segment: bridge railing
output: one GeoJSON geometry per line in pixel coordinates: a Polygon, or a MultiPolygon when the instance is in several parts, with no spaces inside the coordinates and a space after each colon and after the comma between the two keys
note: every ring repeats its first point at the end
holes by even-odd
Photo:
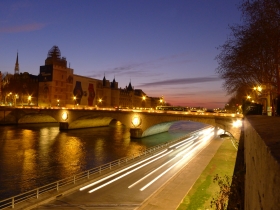
{"type": "Polygon", "coordinates": [[[153,113],[161,113],[176,114],[195,115],[215,116],[232,117],[243,118],[243,114],[230,113],[214,112],[203,112],[183,111],[175,111],[165,110],[145,109],[118,109],[114,108],[98,107],[85,107],[81,106],[73,107],[48,107],[28,106],[21,106],[11,107],[7,106],[9,107],[3,107],[1,108],[12,109],[56,109],[75,110],[90,110],[109,111],[117,111],[134,112],[153,113]]]}
{"type": "Polygon", "coordinates": [[[74,175],[43,186],[20,194],[0,201],[0,209],[15,208],[15,206],[25,201],[32,199],[38,199],[47,193],[52,192],[59,191],[63,187],[67,186],[72,187],[70,186],[75,186],[76,182],[88,179],[92,177],[92,175],[97,175],[103,172],[107,172],[120,166],[131,162],[143,156],[148,155],[161,150],[171,145],[183,140],[192,135],[194,135],[205,129],[213,127],[211,126],[207,126],[203,128],[190,133],[173,141],[168,142],[148,148],[145,150],[131,156],[122,158],[116,160],[91,169],[85,171],[74,175]]]}

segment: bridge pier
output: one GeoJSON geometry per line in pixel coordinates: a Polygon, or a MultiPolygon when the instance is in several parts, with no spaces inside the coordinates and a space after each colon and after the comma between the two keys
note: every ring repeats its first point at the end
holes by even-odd
{"type": "Polygon", "coordinates": [[[143,132],[141,128],[130,128],[130,136],[133,138],[142,138],[142,136],[143,132]]]}
{"type": "Polygon", "coordinates": [[[68,122],[59,122],[59,129],[62,130],[68,130],[69,125],[68,122]]]}

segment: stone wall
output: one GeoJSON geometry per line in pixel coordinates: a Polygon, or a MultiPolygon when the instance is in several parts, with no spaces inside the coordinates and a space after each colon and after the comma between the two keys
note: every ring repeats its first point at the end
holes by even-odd
{"type": "Polygon", "coordinates": [[[244,155],[246,168],[245,181],[245,209],[251,210],[254,209],[262,209],[279,210],[280,208],[280,142],[280,134],[279,130],[280,126],[280,118],[264,116],[248,116],[244,121],[244,155]]]}

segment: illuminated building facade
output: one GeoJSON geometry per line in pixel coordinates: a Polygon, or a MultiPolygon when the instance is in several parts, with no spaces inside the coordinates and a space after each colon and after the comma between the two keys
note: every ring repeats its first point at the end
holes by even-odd
{"type": "Polygon", "coordinates": [[[114,107],[127,108],[155,108],[159,103],[159,98],[152,98],[147,96],[142,90],[138,89],[134,90],[130,82],[128,86],[124,89],[118,88],[118,83],[114,78],[112,82],[106,79],[105,74],[103,80],[86,77],[74,74],[74,70],[67,66],[67,61],[65,57],[61,57],[60,49],[56,46],[53,46],[49,52],[44,66],[40,66],[39,81],[39,86],[38,105],[45,107],[59,106],[64,107],[106,107],[110,108],[114,107]]]}
{"type": "Polygon", "coordinates": [[[1,74],[0,78],[1,86],[1,90],[0,99],[2,99],[1,103],[2,105],[11,106],[17,106],[32,105],[37,106],[38,88],[38,76],[29,74],[28,72],[20,73],[19,71],[18,52],[17,54],[16,61],[14,70],[14,74],[9,74],[7,73],[3,75],[1,74]]]}

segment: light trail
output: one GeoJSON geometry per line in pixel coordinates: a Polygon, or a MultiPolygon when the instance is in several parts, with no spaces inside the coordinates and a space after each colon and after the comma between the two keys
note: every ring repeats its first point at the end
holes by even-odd
{"type": "Polygon", "coordinates": [[[158,176],[142,188],[139,190],[142,191],[144,190],[160,178],[164,175],[174,167],[180,162],[184,159],[182,158],[174,164],[158,176]]]}
{"type": "Polygon", "coordinates": [[[127,187],[130,188],[131,188],[146,178],[160,169],[170,162],[176,158],[178,157],[176,156],[174,157],[162,165],[151,172],[145,176],[140,179],[129,186],[127,187]]]}
{"type": "Polygon", "coordinates": [[[170,148],[175,147],[175,146],[184,142],[192,139],[193,138],[195,137],[193,136],[190,137],[184,140],[170,146],[168,147],[170,148]]]}
{"type": "Polygon", "coordinates": [[[90,187],[103,181],[108,179],[125,171],[130,169],[131,168],[136,166],[153,158],[157,156],[162,154],[163,153],[167,151],[167,149],[155,155],[144,160],[130,166],[115,173],[108,176],[97,181],[83,187],[79,189],[81,191],[90,187]]]}
{"type": "Polygon", "coordinates": [[[91,193],[97,190],[114,182],[115,181],[119,180],[120,179],[125,176],[126,176],[139,169],[159,159],[167,155],[173,151],[174,150],[170,150],[170,151],[150,161],[130,171],[125,173],[126,174],[124,174],[101,185],[100,186],[93,189],[88,192],[91,193]]]}
{"type": "MultiPolygon", "coordinates": [[[[188,158],[192,158],[186,163],[188,164],[192,159],[193,157],[194,159],[194,154],[193,153],[197,148],[198,147],[194,147],[193,149],[186,154],[179,160],[167,169],[162,173],[155,178],[139,190],[142,191],[144,190],[151,185],[160,178],[173,168],[188,156],[189,156],[191,152],[193,155],[193,156],[188,158]]],[[[206,139],[209,140],[212,135],[211,136],[206,139]]],[[[192,146],[192,147],[196,144],[190,146],[192,146]]],[[[198,144],[198,143],[199,142],[195,143],[198,144]]],[[[188,149],[189,151],[189,148],[188,149]]]]}
{"type": "Polygon", "coordinates": [[[194,138],[193,140],[186,143],[183,143],[183,144],[176,147],[174,148],[177,149],[179,148],[187,145],[194,142],[194,139],[195,141],[198,137],[194,138]]]}
{"type": "MultiPolygon", "coordinates": [[[[134,183],[129,186],[128,188],[130,188],[134,186],[143,180],[157,171],[166,165],[173,160],[181,155],[181,153],[185,152],[185,151],[190,149],[188,148],[186,149],[183,151],[182,151],[176,155],[176,156],[165,163],[159,167],[149,173],[134,183]]],[[[193,141],[192,141],[190,142],[186,143],[189,144],[193,143],[193,141]]],[[[182,146],[187,146],[186,144],[182,146]]],[[[193,146],[194,145],[190,146],[193,147],[193,146]]]]}
{"type": "MultiPolygon", "coordinates": [[[[81,191],[97,184],[119,174],[132,168],[144,162],[147,162],[142,165],[138,166],[138,167],[127,172],[103,184],[89,191],[89,193],[91,193],[108,185],[130,174],[139,169],[144,167],[149,164],[167,155],[173,151],[173,150],[167,151],[166,153],[167,149],[151,157],[146,159],[115,173],[97,181],[90,184],[84,187],[80,188],[80,192],[81,191]],[[150,161],[147,161],[155,157],[157,157],[156,158],[150,161]]],[[[202,139],[196,142],[192,145],[183,151],[178,154],[173,158],[166,163],[161,166],[157,169],[147,175],[136,183],[132,184],[129,188],[133,186],[141,181],[150,175],[164,166],[168,163],[173,160],[180,155],[185,152],[193,148],[191,151],[195,150],[196,148],[195,146],[205,139],[205,138],[202,139]]],[[[183,146],[189,146],[193,141],[185,143],[184,144],[177,147],[177,148],[183,146]]],[[[199,137],[192,137],[185,140],[183,141],[188,141],[191,139],[196,139],[199,137]]],[[[174,165],[173,164],[172,168],[179,163],[179,161],[174,165]]],[[[182,157],[184,158],[187,156],[185,155],[182,157]]],[[[168,171],[164,172],[167,173],[168,171]]],[[[160,175],[163,176],[164,174],[160,175]]],[[[188,155],[190,153],[189,151],[188,155]]]]}

